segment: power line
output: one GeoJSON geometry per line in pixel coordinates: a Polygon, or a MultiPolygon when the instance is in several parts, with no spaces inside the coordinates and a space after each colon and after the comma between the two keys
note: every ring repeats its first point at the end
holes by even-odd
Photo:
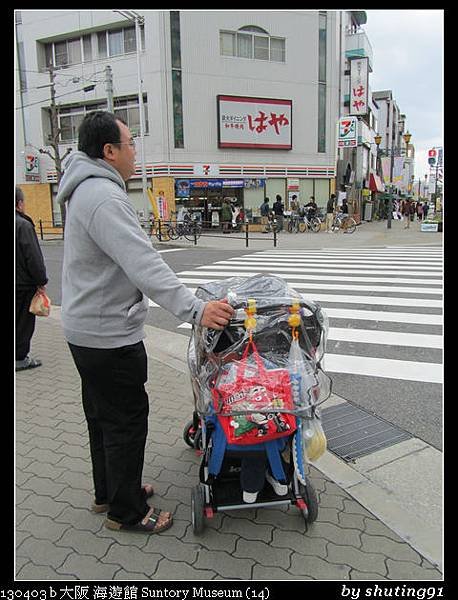
{"type": "MultiPolygon", "coordinates": [[[[16,108],[16,110],[25,108],[39,104],[40,104],[44,103],[48,101],[48,99],[44,99],[36,102],[25,105],[22,105],[16,108]]],[[[68,92],[64,94],[60,94],[60,95],[55,97],[56,99],[65,96],[73,94],[77,92],[84,91],[86,91],[84,87],[80,89],[73,90],[70,92],[68,92]]],[[[95,82],[98,83],[100,82],[95,82]]],[[[87,87],[89,86],[84,86],[87,87]]]]}

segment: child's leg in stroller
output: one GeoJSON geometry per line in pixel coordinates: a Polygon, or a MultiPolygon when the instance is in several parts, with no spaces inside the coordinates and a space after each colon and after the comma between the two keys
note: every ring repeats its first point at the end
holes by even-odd
{"type": "Polygon", "coordinates": [[[241,458],[241,466],[240,481],[243,492],[243,498],[245,502],[255,502],[258,492],[263,489],[265,481],[265,475],[267,463],[267,455],[263,452],[249,452],[241,458]]]}

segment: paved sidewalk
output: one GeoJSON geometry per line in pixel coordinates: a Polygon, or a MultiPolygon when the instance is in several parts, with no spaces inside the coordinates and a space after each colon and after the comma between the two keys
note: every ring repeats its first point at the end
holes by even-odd
{"type": "MultiPolygon", "coordinates": [[[[202,537],[194,537],[190,520],[190,490],[198,481],[199,458],[182,440],[183,427],[191,416],[193,407],[188,375],[176,359],[165,364],[155,358],[155,332],[149,326],[146,345],[150,358],[147,388],[150,398],[149,433],[145,456],[144,481],[153,482],[156,490],[154,505],[174,512],[174,526],[156,537],[109,531],[103,527],[104,515],[94,515],[89,509],[92,499],[92,478],[86,426],[81,406],[79,378],[61,331],[58,307],[49,319],[37,319],[36,332],[32,341],[32,354],[43,361],[42,368],[16,373],[16,576],[17,580],[275,580],[441,580],[443,575],[434,565],[321,471],[311,467],[311,478],[319,497],[319,517],[306,534],[304,520],[297,509],[251,509],[217,514],[208,524],[202,537]]],[[[167,347],[167,334],[164,330],[161,348],[167,347]]]]}
{"type": "MultiPolygon", "coordinates": [[[[421,232],[419,221],[413,221],[408,229],[404,229],[404,221],[393,220],[391,229],[387,229],[387,221],[362,222],[353,234],[346,234],[341,231],[328,234],[324,231],[292,234],[285,231],[281,232],[277,235],[277,250],[296,249],[341,248],[344,253],[346,248],[375,247],[383,246],[434,245],[442,245],[443,232],[421,232]]],[[[221,249],[245,249],[245,232],[237,232],[225,235],[220,232],[204,231],[198,242],[198,247],[215,247],[221,249]]],[[[249,250],[274,250],[273,233],[265,234],[261,232],[249,232],[249,250]]],[[[165,248],[171,245],[175,246],[194,247],[194,242],[182,238],[176,241],[160,242],[153,235],[152,240],[155,246],[165,248]]]]}

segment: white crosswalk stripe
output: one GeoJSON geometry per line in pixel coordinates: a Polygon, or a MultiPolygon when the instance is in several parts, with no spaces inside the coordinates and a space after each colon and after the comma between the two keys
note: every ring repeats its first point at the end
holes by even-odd
{"type": "MultiPolygon", "coordinates": [[[[217,279],[268,273],[282,277],[307,298],[319,302],[329,318],[330,329],[324,365],[327,372],[361,375],[372,377],[441,384],[443,375],[440,353],[442,348],[442,336],[439,328],[442,324],[442,247],[412,247],[396,247],[352,250],[262,251],[213,263],[178,273],[179,279],[195,292],[196,286],[217,279]],[[433,362],[424,358],[430,354],[433,362]]],[[[189,329],[190,325],[184,322],[179,329],[189,329]]]]}

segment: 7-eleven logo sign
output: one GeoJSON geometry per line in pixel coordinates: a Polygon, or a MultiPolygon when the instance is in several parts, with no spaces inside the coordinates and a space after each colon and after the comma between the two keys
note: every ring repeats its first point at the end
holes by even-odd
{"type": "Polygon", "coordinates": [[[198,177],[219,177],[219,165],[209,164],[195,164],[194,167],[194,175],[198,177]]]}
{"type": "Polygon", "coordinates": [[[357,117],[349,116],[341,117],[338,122],[338,148],[347,147],[353,147],[357,146],[357,128],[358,122],[357,117]]]}

